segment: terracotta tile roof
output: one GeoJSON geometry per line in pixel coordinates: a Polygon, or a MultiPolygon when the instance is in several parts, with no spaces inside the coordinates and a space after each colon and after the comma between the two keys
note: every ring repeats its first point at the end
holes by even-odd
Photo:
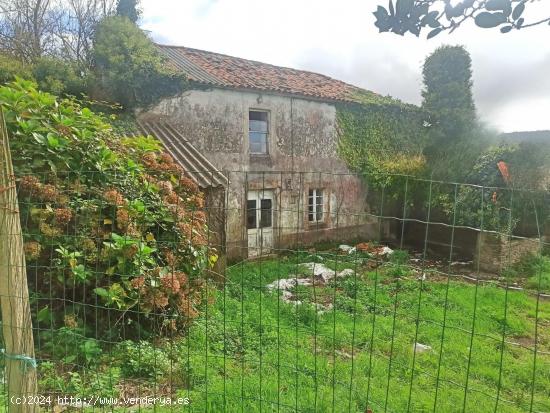
{"type": "Polygon", "coordinates": [[[162,45],[155,45],[164,54],[175,68],[184,71],[190,80],[205,84],[227,88],[249,89],[310,97],[322,100],[354,102],[357,93],[372,93],[346,83],[321,74],[289,68],[276,66],[264,63],[186,47],[162,45]]]}
{"type": "Polygon", "coordinates": [[[183,168],[185,172],[199,187],[203,188],[223,186],[227,186],[229,182],[223,173],[220,171],[183,136],[179,133],[177,129],[167,122],[159,120],[140,120],[137,121],[138,128],[143,134],[154,136],[162,142],[165,148],[172,156],[183,168]]]}

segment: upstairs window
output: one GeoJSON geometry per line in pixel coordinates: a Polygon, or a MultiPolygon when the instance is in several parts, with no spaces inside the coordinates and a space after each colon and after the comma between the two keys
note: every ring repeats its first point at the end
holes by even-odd
{"type": "Polygon", "coordinates": [[[268,136],[268,112],[251,110],[249,113],[249,148],[250,154],[267,154],[268,152],[267,142],[268,136]]]}
{"type": "Polygon", "coordinates": [[[308,199],[308,218],[309,222],[313,223],[318,222],[323,222],[323,189],[310,189],[308,199]]]}

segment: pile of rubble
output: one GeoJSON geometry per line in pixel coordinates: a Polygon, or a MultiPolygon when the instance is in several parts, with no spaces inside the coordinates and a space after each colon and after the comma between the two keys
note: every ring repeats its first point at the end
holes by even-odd
{"type": "Polygon", "coordinates": [[[311,286],[315,283],[316,286],[321,286],[326,284],[335,278],[343,278],[354,274],[353,269],[345,269],[341,271],[336,271],[329,268],[322,264],[313,262],[300,264],[300,266],[306,268],[311,271],[311,275],[307,278],[300,278],[296,277],[276,280],[266,286],[267,290],[271,292],[276,291],[281,291],[283,301],[297,305],[303,304],[298,300],[296,300],[292,292],[292,289],[297,286],[311,286]]]}
{"type": "Polygon", "coordinates": [[[367,242],[363,242],[358,244],[354,247],[344,244],[339,246],[339,251],[349,254],[353,254],[357,251],[370,254],[374,256],[381,257],[388,256],[392,254],[393,250],[386,246],[376,245],[367,242]]]}

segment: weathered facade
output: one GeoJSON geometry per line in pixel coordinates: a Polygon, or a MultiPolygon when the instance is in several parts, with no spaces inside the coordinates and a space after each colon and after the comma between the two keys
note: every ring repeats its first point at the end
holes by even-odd
{"type": "Polygon", "coordinates": [[[224,207],[226,211],[225,232],[228,258],[234,258],[264,254],[276,249],[309,244],[324,240],[343,240],[361,237],[370,238],[378,235],[378,224],[369,217],[367,189],[359,177],[349,171],[338,155],[338,139],[335,102],[348,99],[354,87],[323,76],[184,48],[168,48],[169,53],[179,52],[175,64],[195,78],[195,88],[175,97],[164,100],[140,116],[142,121],[168,122],[220,171],[226,176],[228,182],[224,207]],[[247,76],[255,76],[254,82],[263,81],[265,86],[247,86],[247,76]],[[239,72],[237,81],[241,86],[231,86],[231,75],[239,72]],[[201,80],[208,75],[220,78],[219,82],[201,80]],[[211,65],[229,75],[223,77],[211,69],[211,65]],[[319,89],[311,89],[311,83],[319,82],[319,89]]]}

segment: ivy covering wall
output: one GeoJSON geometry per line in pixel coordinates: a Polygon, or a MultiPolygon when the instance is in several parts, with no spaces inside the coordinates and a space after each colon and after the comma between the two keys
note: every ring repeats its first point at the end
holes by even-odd
{"type": "MultiPolygon", "coordinates": [[[[475,167],[468,168],[464,177],[452,177],[448,182],[461,182],[487,187],[482,196],[478,187],[460,184],[455,195],[452,184],[433,184],[429,196],[429,181],[406,177],[431,178],[433,170],[433,161],[428,161],[424,155],[426,148],[431,142],[429,133],[431,129],[428,113],[421,108],[387,97],[382,97],[367,93],[358,96],[356,103],[338,104],[337,109],[337,121],[339,137],[339,152],[350,168],[363,176],[371,191],[369,205],[374,212],[379,207],[382,190],[386,201],[393,200],[395,205],[403,205],[407,184],[407,214],[423,217],[431,200],[432,215],[444,220],[452,217],[455,204],[457,209],[456,224],[477,227],[483,222],[484,229],[505,232],[525,228],[519,232],[536,235],[537,230],[534,226],[536,209],[541,224],[548,218],[548,212],[543,208],[545,193],[516,191],[511,206],[511,191],[528,188],[541,180],[535,173],[540,174],[546,158],[540,149],[536,151],[540,159],[536,161],[529,147],[493,146],[479,152],[471,161],[475,167]],[[497,165],[500,160],[511,166],[512,178],[509,183],[504,181],[497,165]]],[[[384,208],[392,208],[389,203],[384,208]]]]}
{"type": "Polygon", "coordinates": [[[425,167],[425,161],[422,151],[426,144],[427,134],[427,115],[417,106],[404,103],[398,100],[369,93],[356,94],[356,102],[337,105],[337,120],[339,139],[339,152],[351,169],[364,175],[369,184],[377,188],[390,187],[397,182],[391,175],[417,175],[422,173],[425,167]]]}

